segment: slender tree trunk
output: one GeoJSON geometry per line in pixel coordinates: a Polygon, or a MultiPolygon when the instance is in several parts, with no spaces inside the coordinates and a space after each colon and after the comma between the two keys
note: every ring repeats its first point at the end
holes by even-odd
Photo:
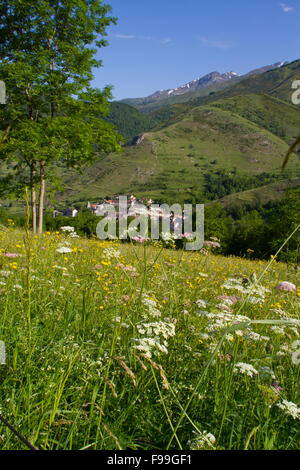
{"type": "Polygon", "coordinates": [[[36,170],[36,166],[34,162],[31,167],[31,180],[30,184],[31,188],[31,203],[32,223],[32,227],[33,233],[36,233],[36,217],[37,213],[36,208],[36,191],[35,184],[36,170]]]}
{"type": "Polygon", "coordinates": [[[3,144],[6,140],[8,135],[11,128],[11,126],[9,125],[3,135],[0,140],[0,150],[3,144]]]}
{"type": "Polygon", "coordinates": [[[39,203],[39,208],[38,229],[38,233],[42,233],[43,229],[43,215],[44,205],[45,185],[45,162],[41,161],[40,164],[40,182],[39,203]]]}

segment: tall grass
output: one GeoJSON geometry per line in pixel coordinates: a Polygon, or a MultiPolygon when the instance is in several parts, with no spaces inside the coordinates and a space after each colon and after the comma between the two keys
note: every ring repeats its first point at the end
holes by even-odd
{"type": "MultiPolygon", "coordinates": [[[[169,250],[149,246],[119,245],[113,242],[68,238],[58,233],[47,233],[39,237],[12,228],[1,232],[0,281],[0,340],[5,342],[7,354],[6,364],[0,365],[0,413],[37,448],[43,449],[295,449],[299,447],[300,438],[299,425],[300,410],[291,415],[292,405],[285,405],[285,400],[299,407],[299,368],[294,359],[300,332],[299,313],[299,292],[277,290],[280,280],[297,284],[296,274],[283,263],[254,261],[238,258],[169,250]],[[70,249],[69,253],[56,252],[61,245],[70,249]]],[[[24,445],[8,428],[0,423],[0,449],[24,449],[24,445]]]]}

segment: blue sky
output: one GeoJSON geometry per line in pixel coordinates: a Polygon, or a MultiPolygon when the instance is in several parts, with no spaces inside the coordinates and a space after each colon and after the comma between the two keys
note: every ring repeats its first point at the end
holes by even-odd
{"type": "Polygon", "coordinates": [[[283,2],[275,0],[118,0],[103,0],[112,6],[114,16],[118,17],[118,26],[111,26],[107,29],[109,46],[99,50],[98,56],[103,62],[103,67],[95,71],[94,87],[102,88],[108,84],[114,87],[113,94],[115,99],[146,96],[160,89],[174,88],[213,71],[225,72],[232,70],[242,75],[255,68],[280,61],[300,59],[300,0],[287,0],[283,2]]]}

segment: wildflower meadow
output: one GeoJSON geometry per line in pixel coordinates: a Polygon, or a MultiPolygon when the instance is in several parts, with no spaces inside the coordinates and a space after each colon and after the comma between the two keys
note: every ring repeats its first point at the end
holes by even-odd
{"type": "MultiPolygon", "coordinates": [[[[299,393],[300,323],[299,308],[300,292],[297,288],[297,269],[275,260],[257,261],[218,255],[218,242],[206,244],[205,250],[192,252],[143,243],[123,243],[78,237],[72,228],[36,235],[9,227],[0,231],[0,310],[0,403],[1,415],[35,448],[42,450],[159,450],[246,450],[298,449],[300,441],[300,397],[299,393]]],[[[27,448],[9,428],[0,424],[0,447],[4,450],[18,450],[27,448]]]]}

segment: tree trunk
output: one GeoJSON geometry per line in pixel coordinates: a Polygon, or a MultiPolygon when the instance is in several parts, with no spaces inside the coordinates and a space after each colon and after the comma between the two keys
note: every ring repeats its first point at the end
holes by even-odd
{"type": "Polygon", "coordinates": [[[38,233],[42,233],[43,229],[43,213],[44,205],[45,185],[45,162],[41,161],[40,164],[40,182],[39,203],[39,208],[38,229],[38,233]]]}
{"type": "Polygon", "coordinates": [[[32,227],[33,233],[36,233],[36,192],[35,185],[36,167],[34,162],[31,167],[31,180],[30,184],[31,188],[31,202],[32,222],[32,227]]]}

